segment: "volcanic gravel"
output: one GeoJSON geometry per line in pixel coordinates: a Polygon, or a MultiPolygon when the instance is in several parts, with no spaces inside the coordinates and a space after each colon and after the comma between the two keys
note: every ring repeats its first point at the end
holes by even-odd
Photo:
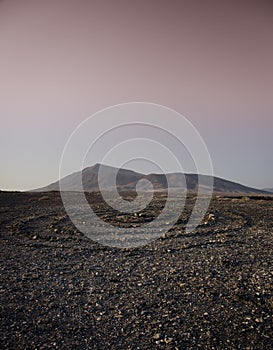
{"type": "MultiPolygon", "coordinates": [[[[1,262],[0,294],[1,300],[1,318],[0,349],[205,349],[273,349],[272,314],[273,304],[272,261],[273,197],[249,196],[215,196],[202,223],[191,233],[185,233],[185,225],[194,201],[194,196],[188,198],[187,207],[173,228],[164,236],[149,244],[138,248],[121,249],[104,246],[86,237],[72,224],[65,211],[58,193],[16,193],[0,192],[1,262]]],[[[159,195],[139,218],[118,214],[106,207],[97,194],[89,194],[89,202],[97,208],[102,219],[117,225],[140,225],[143,221],[153,219],[164,204],[164,196],[159,195]]]]}

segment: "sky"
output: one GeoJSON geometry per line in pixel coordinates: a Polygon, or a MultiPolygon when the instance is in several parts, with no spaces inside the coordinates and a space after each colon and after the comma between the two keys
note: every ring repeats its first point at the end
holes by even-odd
{"type": "Polygon", "coordinates": [[[165,0],[115,0],[111,1],[99,0],[0,0],[0,114],[1,122],[0,155],[1,166],[0,190],[28,190],[46,185],[58,179],[60,158],[65,144],[75,128],[89,116],[112,105],[137,101],[151,102],[169,107],[184,115],[198,130],[205,142],[211,156],[215,175],[258,188],[273,187],[273,164],[272,159],[273,139],[273,3],[269,0],[195,0],[187,1],[165,0]]]}

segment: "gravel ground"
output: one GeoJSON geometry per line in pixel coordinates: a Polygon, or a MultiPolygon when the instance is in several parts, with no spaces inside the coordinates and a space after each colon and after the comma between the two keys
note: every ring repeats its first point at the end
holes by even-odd
{"type": "MultiPolygon", "coordinates": [[[[184,230],[187,217],[195,197],[189,198],[187,208],[171,231],[163,237],[143,247],[131,249],[121,249],[102,246],[82,235],[73,225],[65,213],[58,193],[2,193],[0,194],[1,264],[0,294],[1,298],[1,349],[204,349],[273,349],[272,314],[273,304],[272,261],[273,197],[238,197],[219,196],[214,198],[205,219],[194,232],[186,234],[184,230]]],[[[90,203],[100,209],[100,215],[109,222],[115,223],[118,219],[117,214],[104,207],[98,196],[94,194],[89,196],[90,203]]],[[[159,196],[141,217],[139,222],[153,218],[165,200],[159,196]]],[[[133,217],[121,217],[123,226],[136,224],[133,217]]]]}

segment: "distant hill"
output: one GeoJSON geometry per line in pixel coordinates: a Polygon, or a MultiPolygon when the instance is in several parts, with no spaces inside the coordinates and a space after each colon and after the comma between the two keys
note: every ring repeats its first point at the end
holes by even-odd
{"type": "Polygon", "coordinates": [[[264,188],[266,189],[262,189],[265,191],[273,193],[273,188],[264,188]]]}
{"type": "MultiPolygon", "coordinates": [[[[171,173],[165,174],[150,174],[146,175],[127,169],[119,169],[116,181],[118,191],[134,191],[136,188],[136,184],[141,180],[149,180],[154,185],[154,190],[158,190],[158,191],[166,189],[169,182],[169,187],[179,190],[180,189],[192,191],[196,191],[198,188],[198,174],[193,174],[171,173]]],[[[96,164],[62,178],[62,189],[68,191],[80,191],[80,182],[82,179],[83,190],[88,192],[99,191],[98,180],[98,173],[100,169],[102,175],[100,184],[101,188],[110,190],[114,188],[109,185],[115,176],[117,168],[105,165],[96,164]]],[[[249,187],[217,177],[213,177],[214,185],[214,192],[232,193],[261,194],[269,194],[265,191],[249,187]]],[[[33,190],[34,192],[51,191],[59,191],[59,181],[56,182],[44,187],[33,190]]],[[[206,190],[211,181],[211,177],[206,175],[199,175],[202,185],[202,189],[206,190]]],[[[147,190],[147,181],[140,184],[140,190],[147,190]]]]}

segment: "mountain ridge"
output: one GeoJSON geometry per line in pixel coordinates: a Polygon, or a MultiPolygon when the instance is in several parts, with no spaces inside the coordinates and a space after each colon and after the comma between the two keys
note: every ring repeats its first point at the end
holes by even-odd
{"type": "MultiPolygon", "coordinates": [[[[209,190],[212,183],[214,192],[227,193],[265,194],[270,194],[266,191],[250,187],[228,180],[218,177],[206,175],[190,173],[181,173],[177,172],[162,174],[155,173],[143,174],[132,170],[121,168],[120,169],[107,165],[97,164],[85,168],[81,171],[77,171],[70,174],[61,179],[62,183],[62,190],[67,191],[79,191],[94,192],[102,189],[111,190],[115,187],[109,186],[117,172],[116,181],[116,188],[120,191],[135,191],[138,183],[138,190],[146,191],[151,189],[147,180],[151,182],[155,191],[163,191],[169,188],[180,190],[186,190],[194,192],[198,190],[198,180],[200,180],[200,186],[204,191],[209,190]],[[100,187],[98,184],[98,177],[99,169],[101,173],[100,182],[100,187]]],[[[59,191],[59,181],[56,181],[48,185],[28,192],[36,192],[59,191]]]]}

